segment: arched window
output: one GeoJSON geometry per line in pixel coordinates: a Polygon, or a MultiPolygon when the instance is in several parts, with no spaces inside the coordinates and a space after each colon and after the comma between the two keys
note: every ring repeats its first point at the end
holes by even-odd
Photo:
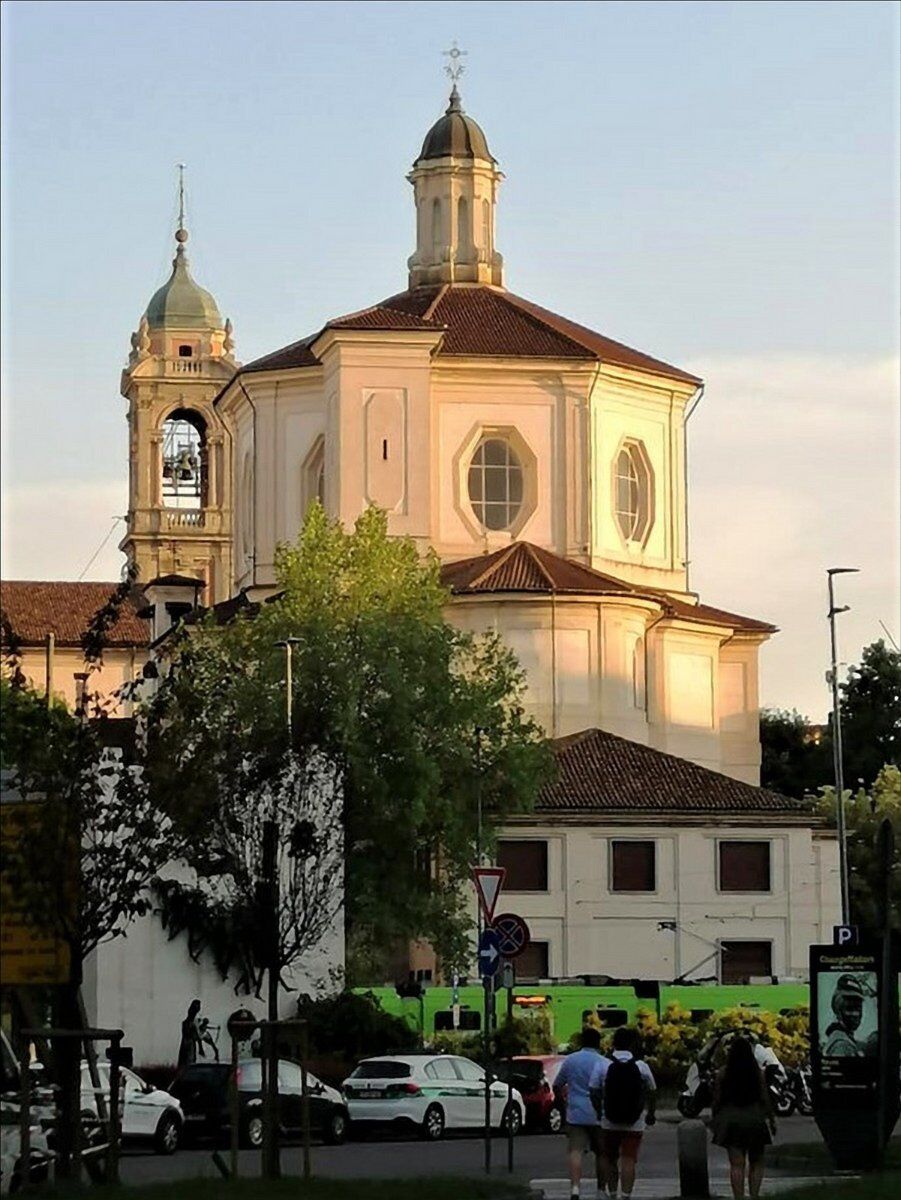
{"type": "Polygon", "coordinates": [[[438,252],[443,245],[441,202],[440,198],[435,198],[432,203],[432,240],[433,250],[438,252]]]}
{"type": "Polygon", "coordinates": [[[207,503],[207,456],[206,423],[198,413],[188,409],[177,409],[170,414],[163,424],[162,459],[162,493],[164,506],[168,508],[202,509],[207,503]]]}
{"type": "Polygon", "coordinates": [[[620,449],[614,463],[614,512],[623,538],[630,543],[643,543],[649,531],[652,517],[652,474],[643,443],[635,441],[626,441],[620,449]]]}
{"type": "Polygon", "coordinates": [[[324,436],[319,436],[302,464],[301,481],[301,491],[302,518],[305,516],[311,504],[317,500],[325,508],[325,443],[324,436]]]}
{"type": "Polygon", "coordinates": [[[483,439],[476,448],[469,468],[468,479],[469,496],[476,518],[485,529],[494,530],[509,529],[521,510],[523,498],[523,466],[508,440],[495,436],[483,439]]]}
{"type": "Polygon", "coordinates": [[[472,241],[469,214],[469,205],[466,197],[459,196],[457,206],[457,257],[459,261],[468,261],[470,254],[472,241]]]}

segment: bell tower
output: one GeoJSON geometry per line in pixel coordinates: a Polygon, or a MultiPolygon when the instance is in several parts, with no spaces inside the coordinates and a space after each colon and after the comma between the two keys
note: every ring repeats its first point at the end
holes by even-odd
{"type": "Polygon", "coordinates": [[[191,277],[186,252],[184,170],[180,165],[178,227],[175,234],[176,250],[169,279],[152,297],[131,340],[131,351],[121,379],[121,392],[128,402],[129,442],[129,505],[126,534],[119,546],[137,567],[139,582],[146,583],[161,575],[188,575],[203,581],[202,603],[210,604],[229,597],[231,573],[232,498],[228,433],[211,402],[237,369],[231,323],[221,318],[215,299],[191,277]]]}

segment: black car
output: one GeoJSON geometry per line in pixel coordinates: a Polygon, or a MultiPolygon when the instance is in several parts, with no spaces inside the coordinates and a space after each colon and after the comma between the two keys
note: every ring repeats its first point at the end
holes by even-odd
{"type": "MultiPolygon", "coordinates": [[[[210,1137],[220,1139],[228,1134],[230,1127],[230,1064],[201,1062],[182,1068],[169,1090],[181,1103],[185,1119],[185,1138],[210,1137]]],[[[349,1124],[348,1111],[342,1094],[307,1073],[311,1133],[331,1144],[339,1144],[345,1140],[349,1124]]],[[[262,1063],[257,1057],[238,1062],[238,1081],[240,1137],[242,1145],[253,1148],[261,1146],[263,1134],[262,1063]]],[[[278,1063],[279,1083],[279,1126],[285,1134],[300,1134],[302,1127],[302,1076],[300,1064],[282,1058],[278,1063]]]]}

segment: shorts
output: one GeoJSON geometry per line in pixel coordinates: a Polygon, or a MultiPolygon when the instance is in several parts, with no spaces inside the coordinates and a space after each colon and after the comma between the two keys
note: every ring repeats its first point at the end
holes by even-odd
{"type": "Polygon", "coordinates": [[[567,1124],[566,1128],[569,1150],[585,1153],[592,1152],[596,1154],[601,1150],[600,1126],[567,1124]]]}
{"type": "Polygon", "coordinates": [[[612,1161],[624,1159],[635,1161],[638,1156],[643,1134],[638,1131],[603,1130],[603,1153],[606,1158],[612,1161]]]}

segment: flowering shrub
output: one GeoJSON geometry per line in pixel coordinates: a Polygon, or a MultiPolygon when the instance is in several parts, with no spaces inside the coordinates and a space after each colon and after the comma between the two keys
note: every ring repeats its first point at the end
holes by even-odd
{"type": "MultiPolygon", "coordinates": [[[[738,1007],[721,1011],[700,1022],[693,1022],[690,1011],[677,1004],[670,1004],[660,1019],[651,1010],[639,1009],[635,1027],[641,1039],[643,1054],[657,1077],[658,1083],[665,1085],[682,1085],[689,1067],[708,1038],[719,1033],[745,1031],[772,1048],[785,1067],[795,1066],[806,1060],[809,1053],[809,1011],[803,1007],[782,1015],[755,1009],[738,1007]]],[[[602,1031],[602,1051],[609,1052],[614,1029],[606,1027],[593,1012],[585,1023],[602,1031]]],[[[570,1038],[570,1049],[579,1046],[579,1033],[570,1038]]]]}

